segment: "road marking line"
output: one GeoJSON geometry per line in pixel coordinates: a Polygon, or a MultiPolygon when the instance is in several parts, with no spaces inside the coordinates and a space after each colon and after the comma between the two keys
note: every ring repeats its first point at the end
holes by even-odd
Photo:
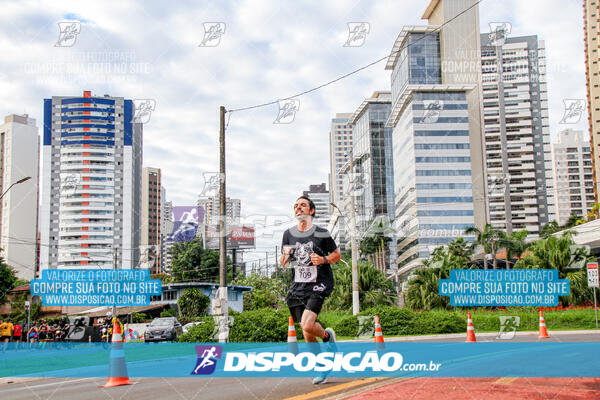
{"type": "MultiPolygon", "coordinates": [[[[40,388],[42,387],[58,385],[65,384],[82,381],[94,379],[98,379],[95,377],[89,377],[85,378],[71,380],[68,380],[57,382],[48,383],[39,385],[28,385],[29,382],[15,383],[9,385],[12,386],[19,384],[28,384],[26,388],[33,389],[40,388]]],[[[2,388],[2,393],[4,393],[14,391],[19,391],[24,389],[22,387],[16,388],[12,388],[6,389],[2,388]]]]}
{"type": "Polygon", "coordinates": [[[504,377],[500,378],[492,383],[499,384],[510,384],[517,380],[519,378],[517,377],[504,377]]]}
{"type": "Polygon", "coordinates": [[[386,379],[381,377],[375,377],[371,378],[365,378],[337,385],[323,389],[317,390],[309,393],[296,396],[285,399],[286,400],[306,400],[311,399],[332,393],[342,390],[360,385],[367,384],[375,382],[386,379]]]}

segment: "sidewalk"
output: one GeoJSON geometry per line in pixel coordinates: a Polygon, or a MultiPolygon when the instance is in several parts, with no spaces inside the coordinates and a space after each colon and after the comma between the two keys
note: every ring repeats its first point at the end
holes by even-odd
{"type": "Polygon", "coordinates": [[[590,400],[600,398],[600,378],[522,378],[506,377],[504,378],[415,378],[358,393],[354,393],[344,397],[335,397],[350,400],[373,400],[410,398],[412,400],[427,400],[431,399],[448,400],[478,399],[503,400],[528,399],[579,400],[590,400]]]}
{"type": "MultiPolygon", "coordinates": [[[[429,340],[433,341],[443,339],[466,339],[466,333],[443,334],[412,336],[390,337],[386,336],[384,331],[384,342],[391,342],[414,341],[429,340]]],[[[562,331],[554,331],[556,330],[549,331],[549,336],[558,335],[596,334],[600,337],[600,329],[598,330],[584,330],[562,331]]],[[[478,342],[480,338],[493,339],[498,336],[498,332],[479,332],[475,331],[478,342]]],[[[540,333],[537,331],[522,331],[516,333],[514,338],[516,339],[522,336],[536,336],[540,333]]],[[[358,339],[344,340],[339,342],[373,342],[373,337],[368,339],[358,339]]]]}

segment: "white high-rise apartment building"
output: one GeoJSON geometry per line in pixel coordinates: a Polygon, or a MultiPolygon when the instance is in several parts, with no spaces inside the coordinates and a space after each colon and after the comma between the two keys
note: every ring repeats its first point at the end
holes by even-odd
{"type": "Polygon", "coordinates": [[[35,278],[38,205],[38,195],[39,137],[35,119],[30,118],[26,115],[10,115],[6,117],[4,124],[0,125],[0,193],[5,193],[0,202],[0,226],[1,238],[0,243],[1,255],[9,266],[13,268],[19,278],[30,280],[35,278]],[[9,190],[10,186],[16,182],[27,177],[31,177],[27,181],[15,185],[9,190]]]}
{"type": "Polygon", "coordinates": [[[509,233],[525,228],[535,239],[543,226],[553,219],[555,214],[554,191],[549,126],[544,42],[534,35],[530,36],[504,38],[498,34],[481,34],[481,51],[486,158],[488,178],[490,224],[509,233]]]}
{"type": "MultiPolygon", "coordinates": [[[[331,121],[331,125],[329,134],[330,146],[330,163],[329,186],[329,201],[332,202],[342,210],[347,210],[349,205],[349,197],[344,192],[344,178],[343,174],[339,172],[347,161],[353,145],[352,136],[352,127],[349,123],[353,113],[337,113],[331,121]]],[[[342,217],[337,220],[334,232],[337,232],[336,241],[342,250],[346,248],[346,244],[350,239],[346,227],[349,221],[342,217]]],[[[330,215],[333,215],[334,209],[330,205],[329,209],[330,215]]]]}
{"type": "Polygon", "coordinates": [[[571,215],[586,217],[591,208],[594,201],[594,188],[592,160],[589,142],[584,142],[582,132],[567,129],[558,133],[557,142],[552,147],[555,182],[555,193],[557,217],[557,221],[560,225],[564,225],[571,215]]]}
{"type": "Polygon", "coordinates": [[[329,211],[330,206],[329,201],[330,197],[329,193],[326,188],[326,184],[324,183],[318,185],[309,185],[309,189],[307,191],[303,191],[303,195],[310,198],[315,205],[315,214],[313,218],[313,223],[323,228],[327,228],[329,221],[330,216],[329,211]]]}
{"type": "MultiPolygon", "coordinates": [[[[207,225],[218,225],[220,216],[219,195],[218,191],[215,196],[207,197],[200,197],[197,202],[197,205],[204,208],[204,223],[207,225]]],[[[240,223],[241,209],[241,200],[227,197],[226,200],[226,223],[229,227],[240,223]]]]}
{"type": "Polygon", "coordinates": [[[115,265],[114,257],[116,252],[116,267],[125,269],[138,268],[141,238],[142,140],[142,124],[134,122],[134,102],[121,97],[93,96],[90,91],[84,91],[82,96],[55,96],[44,101],[43,164],[42,170],[43,178],[40,225],[41,239],[40,246],[40,269],[111,268],[115,265]]]}

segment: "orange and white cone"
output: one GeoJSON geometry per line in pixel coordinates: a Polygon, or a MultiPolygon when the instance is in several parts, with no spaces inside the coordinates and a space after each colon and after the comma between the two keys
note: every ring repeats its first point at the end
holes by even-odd
{"type": "Polygon", "coordinates": [[[378,315],[374,315],[375,335],[375,345],[377,350],[384,350],[385,348],[384,340],[382,331],[378,315]]]}
{"type": "Polygon", "coordinates": [[[472,318],[470,312],[468,313],[467,330],[467,337],[466,342],[476,342],[476,340],[472,318]]]}
{"type": "Polygon", "coordinates": [[[122,329],[120,323],[117,318],[113,318],[113,330],[109,364],[109,372],[106,384],[99,387],[110,387],[135,384],[129,381],[128,376],[125,358],[125,353],[123,347],[123,342],[122,329]]]}
{"type": "Polygon", "coordinates": [[[550,335],[549,337],[548,333],[544,317],[542,311],[540,311],[539,322],[539,334],[538,338],[550,338],[550,335]]]}
{"type": "Polygon", "coordinates": [[[288,342],[287,348],[288,352],[295,354],[298,354],[299,352],[296,333],[294,323],[293,317],[291,315],[289,318],[287,344],[288,342]]]}

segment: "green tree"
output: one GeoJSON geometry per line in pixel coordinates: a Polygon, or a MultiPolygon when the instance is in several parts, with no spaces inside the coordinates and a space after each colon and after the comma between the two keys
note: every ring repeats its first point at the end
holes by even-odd
{"type": "Polygon", "coordinates": [[[463,258],[469,260],[472,255],[473,251],[471,244],[462,237],[458,237],[452,241],[448,244],[448,253],[454,256],[463,258]]]}
{"type": "Polygon", "coordinates": [[[500,245],[505,248],[506,254],[507,270],[512,264],[512,260],[521,256],[530,245],[526,243],[526,239],[528,235],[528,231],[525,229],[513,232],[509,235],[500,241],[500,245]]]}
{"type": "Polygon", "coordinates": [[[487,254],[492,254],[493,260],[493,269],[497,269],[497,263],[496,254],[500,247],[500,242],[507,236],[500,230],[493,228],[491,224],[486,224],[483,231],[473,226],[466,229],[464,233],[476,235],[475,244],[480,245],[484,250],[484,268],[488,270],[487,263],[487,254]]]}
{"type": "MultiPolygon", "coordinates": [[[[359,302],[361,308],[369,307],[379,304],[393,305],[396,301],[396,295],[393,283],[387,279],[382,271],[378,270],[370,263],[364,260],[360,260],[358,264],[359,282],[359,302]]],[[[352,271],[350,265],[351,260],[349,260],[332,265],[335,280],[333,292],[325,302],[324,309],[329,310],[347,310],[352,308],[352,271]]]]}
{"type": "Polygon", "coordinates": [[[210,304],[210,298],[207,296],[200,290],[196,288],[187,288],[179,298],[177,302],[179,309],[180,315],[191,318],[206,315],[208,307],[210,304]]]}
{"type": "Polygon", "coordinates": [[[256,310],[262,308],[283,308],[286,294],[286,287],[285,280],[289,279],[287,275],[277,278],[264,276],[256,274],[246,276],[238,275],[232,284],[243,286],[251,286],[252,290],[243,293],[244,310],[256,310]]]}
{"type": "Polygon", "coordinates": [[[449,296],[440,296],[438,289],[440,279],[449,279],[451,267],[441,267],[439,268],[422,268],[417,270],[413,278],[409,280],[407,291],[405,297],[405,303],[408,308],[415,310],[430,310],[438,308],[446,309],[450,307],[449,296]]]}
{"type": "Polygon", "coordinates": [[[559,231],[563,229],[555,220],[549,223],[544,225],[541,230],[540,233],[540,237],[542,238],[546,238],[559,231]]]}
{"type": "Polygon", "coordinates": [[[213,250],[204,248],[200,239],[196,238],[188,242],[176,242],[170,250],[172,258],[171,270],[175,282],[190,281],[194,281],[217,282],[219,274],[219,253],[213,250]]]}
{"type": "Polygon", "coordinates": [[[14,270],[9,266],[5,262],[3,257],[0,257],[0,304],[5,304],[7,296],[10,290],[14,288],[17,281],[14,270]]]}
{"type": "Polygon", "coordinates": [[[559,272],[559,278],[564,279],[569,272],[574,272],[584,267],[586,262],[593,259],[590,250],[582,246],[577,246],[572,238],[572,233],[568,231],[559,237],[551,236],[545,239],[541,239],[533,243],[529,248],[529,253],[515,264],[515,268],[526,269],[557,269],[559,272]]]}

